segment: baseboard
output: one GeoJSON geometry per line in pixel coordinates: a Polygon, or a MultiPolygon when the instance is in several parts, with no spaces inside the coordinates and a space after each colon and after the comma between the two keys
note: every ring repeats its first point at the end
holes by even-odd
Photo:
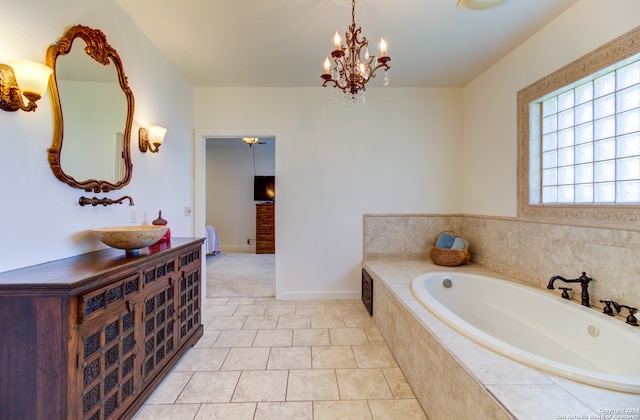
{"type": "Polygon", "coordinates": [[[224,253],[238,253],[255,254],[256,251],[255,246],[233,246],[221,245],[221,252],[224,253]]]}
{"type": "Polygon", "coordinates": [[[276,300],[357,300],[361,299],[361,291],[336,291],[332,292],[328,291],[329,292],[286,292],[278,294],[276,291],[276,300]]]}

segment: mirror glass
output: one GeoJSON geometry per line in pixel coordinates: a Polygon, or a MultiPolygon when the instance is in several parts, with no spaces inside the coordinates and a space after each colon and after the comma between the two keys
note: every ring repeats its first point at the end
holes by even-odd
{"type": "Polygon", "coordinates": [[[52,147],[49,151],[49,160],[54,174],[62,181],[74,187],[96,192],[104,192],[121,188],[129,182],[131,176],[130,141],[133,107],[133,99],[117,52],[109,46],[103,33],[83,26],[74,26],[62,38],[48,49],[47,62],[55,71],[50,85],[54,107],[54,137],[52,147]]]}

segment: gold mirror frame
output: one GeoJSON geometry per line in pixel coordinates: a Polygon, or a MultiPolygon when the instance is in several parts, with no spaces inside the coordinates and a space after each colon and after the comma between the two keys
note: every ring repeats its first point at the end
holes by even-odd
{"type": "Polygon", "coordinates": [[[48,48],[46,58],[46,64],[55,70],[49,82],[54,120],[54,126],[52,147],[48,149],[48,160],[53,173],[58,179],[74,188],[83,189],[88,192],[100,193],[122,188],[130,182],[132,175],[131,151],[130,147],[134,108],[134,98],[125,75],[121,60],[116,50],[109,45],[103,32],[99,30],[80,25],[76,25],[69,29],[57,42],[48,48]],[[75,38],[80,38],[86,42],[85,52],[98,63],[105,65],[114,64],[117,73],[120,86],[126,97],[127,107],[123,146],[124,176],[120,181],[114,183],[103,180],[91,179],[80,181],[64,172],[61,166],[61,153],[63,144],[64,132],[63,116],[55,69],[56,60],[60,57],[69,54],[75,38]]]}

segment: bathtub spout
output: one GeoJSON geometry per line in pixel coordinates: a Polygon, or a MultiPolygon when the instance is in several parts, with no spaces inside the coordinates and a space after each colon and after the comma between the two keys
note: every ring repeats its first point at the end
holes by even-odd
{"type": "Polygon", "coordinates": [[[582,291],[581,294],[581,303],[583,306],[590,307],[588,288],[589,282],[593,280],[586,276],[586,272],[582,272],[582,274],[579,278],[575,279],[567,279],[563,277],[558,275],[551,277],[548,284],[547,289],[553,290],[555,289],[554,284],[556,280],[560,280],[566,283],[580,283],[582,291]]]}

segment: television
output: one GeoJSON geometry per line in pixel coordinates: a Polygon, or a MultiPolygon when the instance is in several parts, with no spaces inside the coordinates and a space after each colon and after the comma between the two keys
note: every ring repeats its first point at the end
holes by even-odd
{"type": "Polygon", "coordinates": [[[254,201],[275,201],[275,176],[270,175],[268,176],[254,176],[254,201]]]}

